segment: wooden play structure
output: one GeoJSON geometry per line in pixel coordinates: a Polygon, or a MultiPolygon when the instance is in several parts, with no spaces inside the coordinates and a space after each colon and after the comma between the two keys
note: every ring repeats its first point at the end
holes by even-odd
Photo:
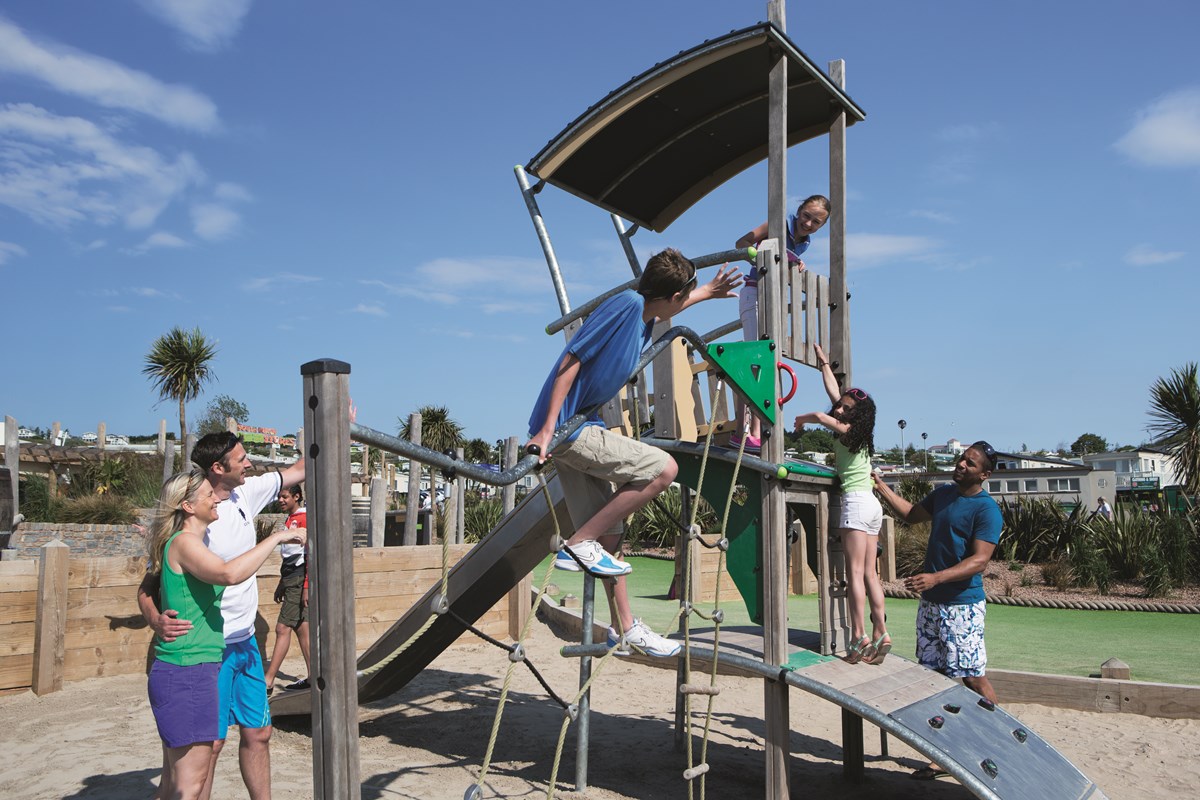
{"type": "MultiPolygon", "coordinates": [[[[686,646],[680,659],[677,740],[688,749],[688,765],[681,778],[702,788],[708,765],[692,759],[690,697],[719,694],[691,668],[708,664],[763,679],[765,797],[789,798],[790,688],[795,687],[842,706],[846,771],[861,773],[864,718],[934,759],[977,796],[988,798],[1104,797],[1097,787],[1037,736],[957,683],[893,655],[881,668],[855,668],[836,657],[847,645],[843,572],[837,536],[830,537],[828,502],[836,484],[830,471],[814,464],[786,464],[777,415],[781,395],[776,360],[816,367],[815,344],[822,344],[844,386],[851,382],[850,296],[846,289],[846,129],[866,116],[845,92],[843,62],[819,69],[786,36],[782,0],[770,0],[768,21],[715,38],[654,66],[590,107],[515,173],[546,260],[562,316],[546,328],[571,337],[589,312],[626,283],[573,309],[536,196],[549,185],[608,210],[636,281],[642,270],[630,241],[639,228],[662,231],[707,193],[750,166],[768,161],[768,237],[759,248],[691,258],[699,269],[736,259],[751,261],[758,275],[760,342],[720,342],[740,326],[734,321],[702,336],[664,320],[625,392],[600,410],[607,425],[636,436],[653,410],[654,435],[643,439],[670,452],[680,464],[680,483],[700,493],[728,521],[718,543],[690,531],[678,550],[688,576],[702,546],[718,546],[758,629],[734,632],[713,648],[722,617],[710,613],[711,628],[693,631],[690,616],[699,611],[697,595],[685,590],[679,617],[686,646]],[[830,276],[792,270],[783,251],[787,213],[786,159],[788,146],[827,136],[829,156],[830,276]],[[789,530],[801,531],[821,596],[818,631],[791,631],[787,617],[789,530]],[[722,446],[732,428],[730,391],[764,418],[763,450],[758,458],[722,446]],[[739,517],[731,508],[731,487],[741,483],[747,498],[739,517]]],[[[530,454],[499,473],[477,468],[348,421],[350,365],[329,358],[303,365],[310,541],[314,544],[312,690],[272,697],[273,713],[313,713],[314,794],[324,798],[358,797],[357,703],[396,691],[552,552],[571,531],[557,479],[546,480],[451,570],[448,565],[424,597],[356,661],[353,637],[352,571],[339,532],[350,526],[348,445],[352,439],[497,486],[510,483],[538,463],[530,454]]],[[[611,647],[593,643],[591,576],[585,578],[580,644],[563,652],[581,659],[581,689],[563,708],[576,728],[575,790],[587,789],[588,708],[592,658],[609,658],[611,647]]],[[[463,797],[483,797],[491,745],[478,778],[463,797]]],[[[519,641],[509,647],[510,672],[525,657],[519,641]]],[[[558,431],[550,449],[583,421],[580,414],[558,431]]]]}

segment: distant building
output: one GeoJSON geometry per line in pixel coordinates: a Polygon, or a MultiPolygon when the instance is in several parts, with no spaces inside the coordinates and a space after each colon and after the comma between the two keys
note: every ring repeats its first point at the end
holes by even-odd
{"type": "Polygon", "coordinates": [[[1156,489],[1183,483],[1173,458],[1163,449],[1148,447],[1142,447],[1135,450],[1129,451],[1087,454],[1082,457],[1082,461],[1099,470],[1105,470],[1113,472],[1115,476],[1115,489],[1156,489]]]}
{"type": "Polygon", "coordinates": [[[94,432],[86,432],[80,437],[82,441],[89,444],[95,444],[98,440],[98,435],[94,432]]]}

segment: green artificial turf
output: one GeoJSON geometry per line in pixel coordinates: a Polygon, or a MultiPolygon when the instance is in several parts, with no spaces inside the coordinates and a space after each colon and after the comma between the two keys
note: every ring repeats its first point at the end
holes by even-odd
{"type": "MultiPolygon", "coordinates": [[[[1101,663],[1114,656],[1129,665],[1133,680],[1200,685],[1200,659],[1195,658],[1200,640],[1200,615],[1118,611],[1065,610],[988,605],[987,617],[988,666],[993,668],[1085,677],[1099,675],[1101,663]]],[[[670,623],[678,613],[678,602],[666,598],[674,570],[672,561],[630,557],[634,572],[627,578],[633,612],[658,632],[676,629],[670,623]]],[[[888,627],[896,653],[912,659],[915,647],[916,600],[887,599],[888,627]]],[[[817,630],[818,610],[816,596],[791,596],[788,601],[790,627],[817,630]]],[[[568,593],[582,596],[582,574],[555,570],[550,580],[561,589],[557,599],[568,593]]],[[[724,602],[725,624],[744,625],[750,622],[743,604],[724,602]]],[[[596,620],[607,620],[608,611],[604,593],[598,586],[596,620]]],[[[709,628],[707,621],[695,619],[693,625],[709,628]]],[[[535,581],[542,577],[546,562],[535,573],[535,581]]],[[[733,597],[731,580],[721,583],[733,597]]]]}

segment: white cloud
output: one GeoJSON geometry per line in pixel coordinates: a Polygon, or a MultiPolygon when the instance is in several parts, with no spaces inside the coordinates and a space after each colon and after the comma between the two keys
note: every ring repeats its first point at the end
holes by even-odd
{"type": "Polygon", "coordinates": [[[190,46],[200,51],[213,52],[227,45],[239,31],[244,17],[250,8],[251,0],[139,0],[141,5],[151,14],[181,33],[190,46]]]}
{"type": "Polygon", "coordinates": [[[288,283],[295,284],[307,284],[321,281],[321,277],[291,273],[278,273],[271,276],[260,277],[251,279],[242,284],[242,288],[246,291],[261,291],[267,289],[278,288],[282,284],[288,283]]]}
{"type": "Polygon", "coordinates": [[[957,221],[953,216],[947,213],[920,209],[914,209],[909,212],[909,216],[920,218],[939,223],[946,224],[953,224],[957,221]]]}
{"type": "Polygon", "coordinates": [[[366,304],[360,303],[351,311],[355,313],[382,317],[388,314],[381,305],[375,304],[366,304]]]}
{"type": "Polygon", "coordinates": [[[86,251],[92,251],[102,249],[107,246],[107,241],[103,239],[96,239],[89,243],[84,249],[86,251]]]}
{"type": "Polygon", "coordinates": [[[1177,167],[1200,167],[1200,88],[1188,88],[1165,95],[1138,112],[1136,121],[1130,131],[1115,143],[1115,147],[1135,161],[1148,166],[1177,167]]]}
{"type": "Polygon", "coordinates": [[[928,260],[935,256],[940,248],[940,243],[929,237],[862,233],[848,235],[846,246],[847,260],[849,269],[862,269],[874,267],[897,261],[915,261],[928,260]]]}
{"type": "Polygon", "coordinates": [[[414,269],[419,277],[444,289],[490,293],[498,291],[508,294],[524,294],[532,291],[545,292],[548,278],[544,261],[525,258],[505,257],[482,257],[475,259],[450,258],[444,257],[421,264],[414,269]]]}
{"type": "Polygon", "coordinates": [[[221,182],[216,185],[214,189],[214,195],[217,199],[227,201],[248,202],[253,199],[251,193],[244,187],[239,184],[231,182],[221,182]]]}
{"type": "Polygon", "coordinates": [[[140,244],[124,251],[136,255],[140,255],[155,249],[177,249],[191,246],[187,241],[173,234],[159,231],[150,235],[140,244]]]}
{"type": "Polygon", "coordinates": [[[8,206],[43,224],[60,227],[85,221],[106,226],[120,220],[131,229],[149,228],[174,197],[205,179],[193,156],[185,152],[171,159],[149,147],[122,142],[91,121],[77,117],[58,116],[39,107],[25,103],[0,106],[0,205],[8,206]]]}
{"type": "Polygon", "coordinates": [[[0,73],[26,77],[43,83],[60,92],[82,98],[103,107],[141,113],[173,126],[200,131],[214,131],[220,126],[216,105],[204,95],[186,86],[167,84],[143,72],[129,68],[108,59],[81,52],[61,44],[35,40],[9,21],[0,16],[0,73]]]}
{"type": "Polygon", "coordinates": [[[0,265],[3,265],[13,258],[27,255],[27,251],[19,245],[12,243],[0,241],[0,265]]]}
{"type": "Polygon", "coordinates": [[[191,209],[191,214],[195,235],[209,242],[228,238],[237,228],[240,223],[240,215],[236,212],[221,205],[209,203],[195,204],[191,209]]]}
{"type": "Polygon", "coordinates": [[[1185,253],[1181,251],[1160,251],[1147,244],[1138,244],[1129,250],[1124,257],[1125,262],[1133,266],[1150,266],[1172,262],[1183,257],[1185,253]]]}

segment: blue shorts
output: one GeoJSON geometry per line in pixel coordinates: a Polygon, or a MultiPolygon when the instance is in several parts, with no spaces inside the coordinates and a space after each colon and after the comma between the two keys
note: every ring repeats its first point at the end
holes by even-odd
{"type": "Polygon", "coordinates": [[[227,644],[219,673],[219,704],[218,719],[220,726],[219,739],[225,739],[229,726],[236,724],[244,728],[263,728],[271,725],[263,666],[255,638],[252,637],[236,644],[227,644]]]}
{"type": "Polygon", "coordinates": [[[184,747],[198,743],[210,743],[225,736],[218,724],[218,675],[220,664],[215,662],[181,666],[156,659],[152,664],[148,680],[148,695],[160,737],[168,748],[184,747]]]}
{"type": "Polygon", "coordinates": [[[920,664],[950,677],[979,677],[985,674],[987,657],[984,639],[985,601],[969,604],[936,604],[922,599],[918,607],[916,623],[917,643],[916,655],[920,664]]]}

